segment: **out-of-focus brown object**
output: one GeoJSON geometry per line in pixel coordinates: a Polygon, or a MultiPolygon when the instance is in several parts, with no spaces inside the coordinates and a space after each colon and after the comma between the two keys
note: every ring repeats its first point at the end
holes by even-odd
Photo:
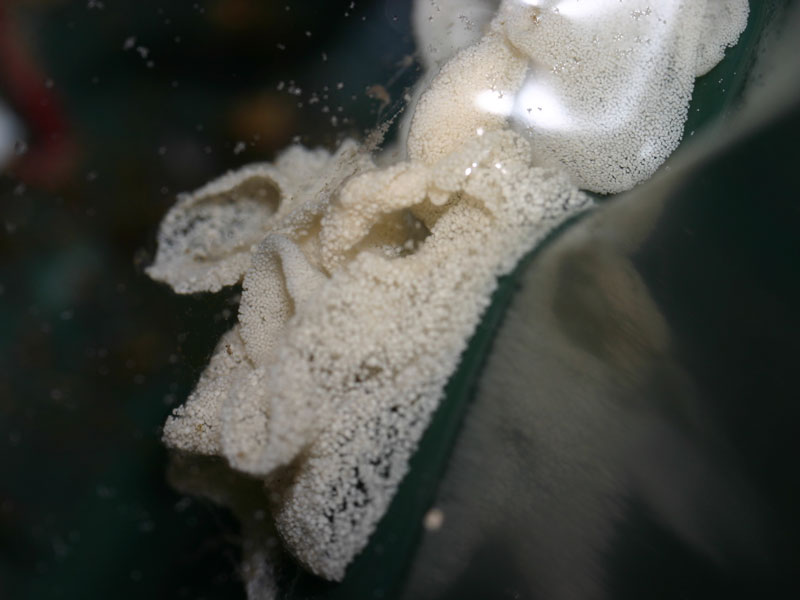
{"type": "Polygon", "coordinates": [[[247,31],[262,26],[262,24],[271,20],[271,16],[275,9],[272,3],[263,3],[250,0],[219,0],[211,9],[209,16],[210,20],[218,27],[232,31],[247,31]]]}
{"type": "Polygon", "coordinates": [[[290,98],[271,92],[263,92],[257,95],[245,97],[235,104],[230,113],[230,129],[236,138],[247,143],[261,152],[266,152],[278,150],[290,142],[292,135],[298,130],[297,119],[297,111],[290,98]]]}

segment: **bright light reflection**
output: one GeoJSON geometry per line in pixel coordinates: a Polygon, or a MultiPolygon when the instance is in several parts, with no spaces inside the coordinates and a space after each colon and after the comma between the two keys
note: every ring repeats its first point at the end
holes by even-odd
{"type": "Polygon", "coordinates": [[[476,100],[477,106],[482,110],[492,114],[507,116],[511,114],[514,104],[514,95],[510,92],[506,91],[488,90],[484,90],[477,95],[476,100]]]}
{"type": "Polygon", "coordinates": [[[595,17],[601,13],[607,13],[620,10],[620,0],[520,0],[523,4],[540,8],[546,10],[551,10],[567,18],[577,19],[591,17],[595,17]]]}
{"type": "Polygon", "coordinates": [[[556,91],[534,78],[529,78],[523,86],[517,97],[514,112],[515,117],[528,126],[549,130],[564,130],[575,126],[571,121],[568,112],[561,102],[556,91]]]}

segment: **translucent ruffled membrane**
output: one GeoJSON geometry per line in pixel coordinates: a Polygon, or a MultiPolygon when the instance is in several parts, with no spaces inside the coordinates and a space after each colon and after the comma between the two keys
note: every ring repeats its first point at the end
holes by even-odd
{"type": "MultiPolygon", "coordinates": [[[[179,199],[161,224],[157,257],[147,273],[181,293],[212,291],[243,281],[239,323],[223,337],[191,396],[167,421],[163,437],[169,446],[192,454],[224,457],[232,468],[265,481],[264,502],[287,549],[312,572],[334,581],[342,578],[349,562],[365,545],[407,469],[408,461],[496,287],[496,280],[562,222],[592,205],[580,188],[606,193],[627,189],[649,177],[678,144],[695,76],[710,70],[745,27],[748,10],[745,0],[680,0],[417,1],[413,21],[423,64],[429,69],[408,112],[406,160],[378,169],[367,149],[348,139],[334,153],[291,146],[273,163],[247,166],[179,199]]],[[[250,553],[267,555],[255,542],[250,553]]]]}

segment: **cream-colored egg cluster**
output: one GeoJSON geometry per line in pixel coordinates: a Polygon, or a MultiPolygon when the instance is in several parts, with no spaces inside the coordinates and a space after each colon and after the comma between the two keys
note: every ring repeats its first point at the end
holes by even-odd
{"type": "Polygon", "coordinates": [[[290,551],[314,572],[330,579],[340,579],[353,556],[362,548],[391,499],[417,443],[468,340],[490,300],[498,276],[512,269],[517,260],[562,221],[590,204],[561,171],[530,166],[530,145],[518,134],[505,130],[485,134],[431,165],[416,161],[353,175],[324,206],[318,223],[295,217],[308,209],[302,205],[284,214],[278,231],[272,229],[254,251],[245,278],[239,324],[224,336],[191,397],[168,421],[163,435],[169,446],[188,452],[224,456],[232,467],[264,479],[272,492],[275,522],[290,551]],[[303,251],[309,229],[316,230],[317,251],[303,251]],[[287,480],[281,473],[291,463],[292,477],[287,480]]]}
{"type": "MultiPolygon", "coordinates": [[[[430,189],[448,195],[449,200],[429,222],[430,233],[414,252],[403,256],[387,256],[379,252],[362,252],[335,273],[310,310],[297,317],[283,347],[274,374],[272,403],[275,434],[290,428],[297,418],[298,390],[303,390],[301,413],[311,426],[300,433],[312,443],[305,447],[302,464],[287,490],[282,490],[275,515],[278,528],[294,555],[323,577],[339,580],[352,557],[362,548],[391,499],[413,451],[491,297],[498,276],[509,271],[520,257],[566,218],[589,206],[588,198],[576,190],[567,177],[557,171],[530,167],[528,143],[508,131],[485,136],[431,167],[418,164],[395,182],[406,206],[430,209],[430,189]]],[[[332,238],[364,230],[361,224],[366,202],[338,205],[329,224],[332,238]]],[[[379,179],[359,189],[363,200],[393,189],[379,179]]],[[[353,186],[371,178],[367,175],[351,181],[343,190],[343,195],[353,186]]]]}
{"type": "Polygon", "coordinates": [[[214,292],[240,281],[249,265],[252,247],[263,239],[264,233],[280,214],[288,211],[293,204],[314,193],[309,187],[309,181],[318,182],[317,173],[325,172],[331,156],[323,150],[309,151],[299,146],[293,146],[281,154],[274,164],[255,164],[227,174],[192,193],[183,195],[162,221],[158,235],[158,249],[154,262],[146,271],[153,279],[167,283],[178,293],[214,292]]]}
{"type": "MultiPolygon", "coordinates": [[[[474,0],[464,4],[418,0],[416,21],[427,25],[441,12],[444,23],[419,26],[418,37],[432,45],[425,61],[434,72],[418,95],[407,139],[407,160],[378,168],[367,148],[347,139],[334,153],[293,146],[271,163],[248,166],[179,199],[161,224],[156,260],[147,273],[181,293],[212,291],[242,281],[238,324],[222,338],[191,396],[165,423],[164,440],[171,447],[188,454],[223,457],[231,468],[264,482],[264,502],[287,549],[313,573],[340,581],[349,562],[364,546],[391,501],[418,442],[488,304],[498,279],[558,225],[591,205],[578,186],[605,192],[628,188],[650,175],[678,142],[695,73],[708,69],[741,31],[747,16],[746,1],[548,0],[504,1],[490,23],[486,13],[494,0],[474,0]]],[[[251,557],[266,555],[250,533],[251,557]]],[[[262,581],[270,569],[251,568],[262,581]]]]}
{"type": "MultiPolygon", "coordinates": [[[[167,422],[164,431],[165,440],[171,445],[195,453],[213,455],[223,452],[222,439],[221,405],[253,377],[254,366],[268,364],[271,351],[283,333],[283,328],[303,299],[314,292],[323,275],[311,267],[307,255],[319,255],[317,234],[323,213],[329,207],[332,195],[346,178],[373,167],[370,157],[353,140],[346,140],[333,156],[324,150],[308,150],[297,145],[282,153],[273,164],[252,165],[226,175],[178,201],[165,218],[159,233],[159,247],[155,262],[147,271],[152,278],[168,283],[178,292],[214,291],[244,279],[239,315],[240,324],[222,338],[215,353],[192,394],[167,422]],[[230,228],[229,243],[213,254],[199,256],[188,248],[225,236],[230,228]],[[256,219],[251,213],[238,211],[237,206],[253,207],[265,196],[272,201],[256,219]],[[243,222],[243,214],[250,215],[254,220],[243,222]]],[[[232,445],[244,443],[233,438],[232,445]]]]}
{"type": "Polygon", "coordinates": [[[504,30],[510,43],[529,58],[529,71],[510,111],[514,127],[530,136],[537,163],[564,166],[580,187],[603,193],[621,192],[650,177],[674,150],[681,139],[696,74],[722,59],[722,49],[737,39],[744,25],[743,19],[732,24],[718,8],[734,4],[746,10],[747,1],[630,0],[560,1],[550,10],[519,4],[509,11],[504,30]],[[535,28],[525,25],[525,21],[538,20],[535,28]]]}
{"type": "Polygon", "coordinates": [[[681,139],[695,77],[708,71],[723,57],[725,48],[735,43],[747,22],[748,0],[544,0],[504,0],[486,35],[475,45],[461,51],[443,67],[417,105],[408,140],[409,156],[423,160],[435,159],[481,131],[511,126],[532,141],[534,163],[564,168],[580,188],[602,193],[622,192],[651,176],[674,150],[681,139]]]}
{"type": "Polygon", "coordinates": [[[200,291],[216,291],[239,280],[248,266],[251,246],[260,240],[264,227],[275,211],[281,194],[281,185],[269,168],[255,166],[229,175],[192,194],[179,198],[178,203],[162,221],[158,237],[158,251],[154,262],[147,270],[148,275],[154,279],[168,283],[179,293],[192,293],[200,291]]]}

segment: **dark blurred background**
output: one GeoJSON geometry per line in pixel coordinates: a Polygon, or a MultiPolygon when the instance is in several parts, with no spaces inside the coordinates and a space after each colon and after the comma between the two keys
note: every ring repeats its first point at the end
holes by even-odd
{"type": "Polygon", "coordinates": [[[147,279],[141,269],[152,260],[156,227],[178,192],[193,189],[233,167],[269,159],[291,142],[332,147],[344,136],[360,137],[394,111],[417,75],[408,23],[410,2],[349,0],[208,0],[168,3],[127,0],[1,0],[0,5],[0,123],[0,216],[0,598],[240,598],[245,594],[237,575],[237,525],[222,508],[173,492],[165,481],[166,453],[159,440],[163,418],[187,395],[220,335],[236,319],[237,289],[215,296],[179,297],[147,279]]]}

